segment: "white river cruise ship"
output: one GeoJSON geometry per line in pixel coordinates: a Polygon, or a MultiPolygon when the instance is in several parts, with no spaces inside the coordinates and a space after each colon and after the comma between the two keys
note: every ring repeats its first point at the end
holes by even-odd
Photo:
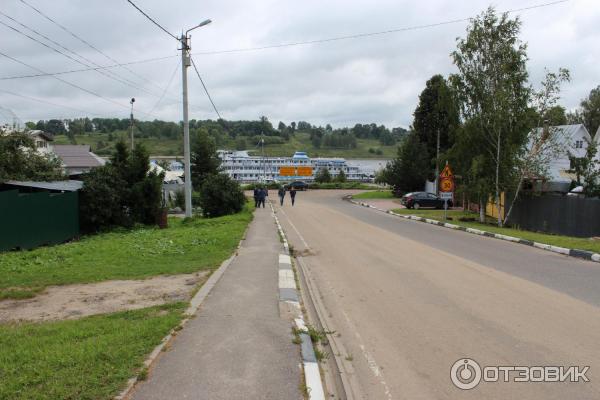
{"type": "Polygon", "coordinates": [[[314,178],[320,169],[325,168],[329,169],[330,174],[334,177],[338,175],[340,171],[344,171],[348,181],[370,181],[374,178],[366,172],[361,170],[358,166],[349,166],[344,158],[310,158],[306,152],[296,151],[292,157],[272,157],[250,156],[247,151],[233,151],[219,150],[218,153],[221,160],[221,169],[233,179],[239,182],[247,183],[269,181],[289,181],[300,180],[309,182],[314,180],[314,178]],[[312,167],[312,176],[280,176],[280,167],[312,167]]]}

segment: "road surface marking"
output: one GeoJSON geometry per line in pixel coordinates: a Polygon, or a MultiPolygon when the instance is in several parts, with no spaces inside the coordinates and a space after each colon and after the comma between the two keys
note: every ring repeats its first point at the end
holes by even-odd
{"type": "Polygon", "coordinates": [[[286,218],[291,226],[297,234],[301,240],[307,250],[311,250],[310,246],[307,243],[296,227],[291,221],[283,209],[280,209],[280,210],[286,218]]]}

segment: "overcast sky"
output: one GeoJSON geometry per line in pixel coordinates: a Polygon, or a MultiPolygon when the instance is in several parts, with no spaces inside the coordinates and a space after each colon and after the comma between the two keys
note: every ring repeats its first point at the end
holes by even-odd
{"type": "MultiPolygon", "coordinates": [[[[466,22],[355,39],[254,51],[213,54],[201,54],[225,50],[266,46],[438,23],[475,16],[491,4],[501,11],[542,4],[545,0],[473,0],[462,2],[451,0],[410,1],[406,0],[262,0],[244,1],[134,0],[136,4],[175,35],[209,17],[214,23],[193,32],[192,49],[196,63],[222,116],[227,119],[255,119],[264,114],[274,123],[304,120],[322,125],[329,123],[336,127],[373,122],[390,126],[408,127],[412,121],[412,114],[427,79],[438,72],[445,75],[456,72],[449,55],[455,48],[456,38],[465,34],[466,22]]],[[[109,68],[114,80],[94,70],[65,74],[59,77],[86,90],[80,90],[52,77],[0,80],[0,119],[6,120],[9,108],[23,121],[43,119],[104,116],[127,118],[129,99],[135,97],[135,118],[181,120],[181,74],[176,41],[154,25],[124,0],[25,0],[32,5],[120,63],[166,57],[159,61],[128,65],[135,74],[122,68],[109,68]],[[162,101],[158,101],[171,76],[175,76],[162,101]],[[35,101],[30,98],[58,104],[57,106],[35,101]]],[[[528,44],[530,80],[536,84],[544,76],[544,67],[554,70],[564,66],[572,72],[572,82],[563,88],[562,106],[574,109],[593,87],[600,85],[600,2],[596,0],[572,0],[561,4],[516,13],[523,21],[521,38],[528,44]]],[[[33,66],[35,70],[0,55],[0,78],[46,72],[58,72],[80,69],[84,66],[37,43],[0,24],[0,52],[33,66]]],[[[88,59],[79,61],[106,66],[114,63],[44,18],[19,0],[0,0],[0,11],[88,59]]],[[[194,71],[191,67],[188,72],[190,97],[190,119],[217,119],[194,71]]],[[[45,40],[0,14],[0,21],[43,41],[45,40]]],[[[59,48],[76,60],[75,55],[59,48]]]]}

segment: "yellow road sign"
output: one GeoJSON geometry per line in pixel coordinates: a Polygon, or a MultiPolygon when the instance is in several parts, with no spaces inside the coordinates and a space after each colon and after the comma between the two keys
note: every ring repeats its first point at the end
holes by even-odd
{"type": "Polygon", "coordinates": [[[440,175],[441,178],[448,178],[453,177],[453,173],[448,164],[446,164],[440,175]]]}
{"type": "Polygon", "coordinates": [[[300,176],[312,176],[313,172],[313,168],[311,167],[297,167],[297,175],[300,176]]]}
{"type": "Polygon", "coordinates": [[[452,178],[450,177],[443,177],[440,181],[440,191],[443,192],[453,192],[454,190],[454,182],[452,178]]]}
{"type": "Polygon", "coordinates": [[[282,176],[296,176],[296,168],[292,166],[284,166],[279,168],[279,175],[282,176]]]}

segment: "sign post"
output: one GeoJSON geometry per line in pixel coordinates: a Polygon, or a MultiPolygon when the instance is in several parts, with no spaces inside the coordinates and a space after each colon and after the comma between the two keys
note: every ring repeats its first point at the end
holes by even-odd
{"type": "Polygon", "coordinates": [[[440,194],[439,192],[440,198],[444,200],[444,220],[447,220],[448,201],[452,201],[455,187],[454,176],[447,161],[445,166],[439,177],[440,179],[440,194]]]}

